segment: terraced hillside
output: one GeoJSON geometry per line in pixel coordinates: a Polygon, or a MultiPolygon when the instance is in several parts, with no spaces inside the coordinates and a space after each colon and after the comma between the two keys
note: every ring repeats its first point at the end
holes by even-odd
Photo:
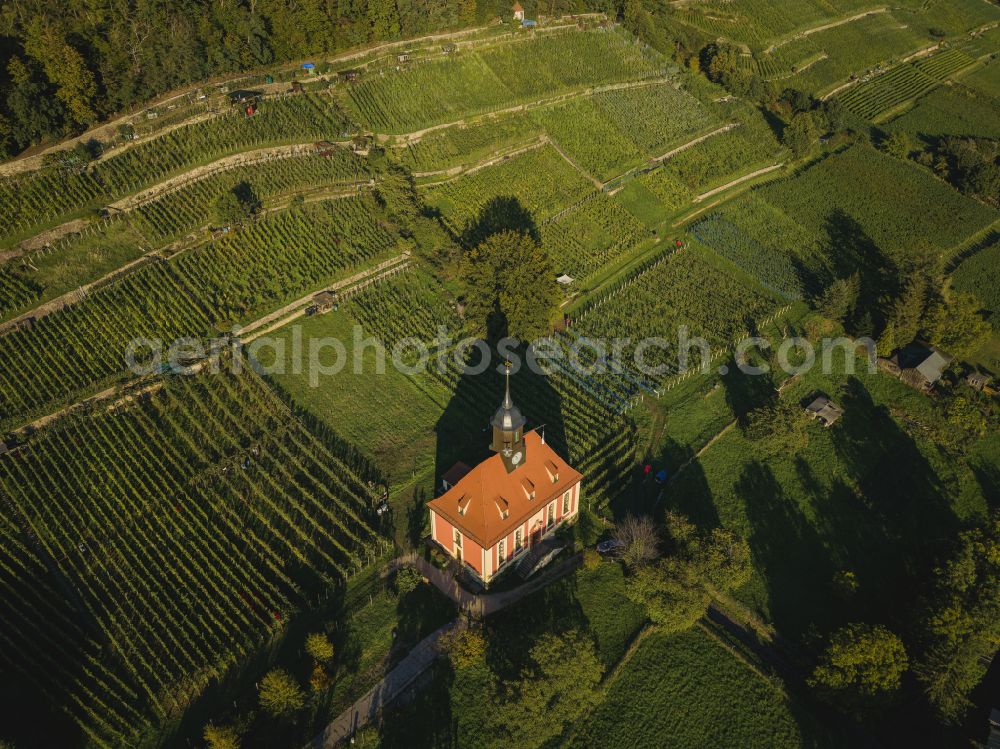
{"type": "Polygon", "coordinates": [[[0,460],[0,543],[4,673],[15,668],[29,688],[69,712],[88,746],[133,746],[186,708],[207,686],[277,633],[298,610],[311,604],[320,591],[338,585],[386,548],[375,529],[374,500],[364,478],[339,456],[337,444],[303,426],[254,374],[168,378],[156,392],[118,406],[67,419],[0,460]]]}
{"type": "MultiPolygon", "coordinates": [[[[49,155],[43,168],[0,178],[0,686],[22,683],[17,738],[48,717],[61,745],[91,747],[194,745],[208,722],[245,726],[244,747],[301,746],[372,686],[407,650],[453,615],[421,582],[411,596],[373,565],[423,544],[426,504],[449,466],[485,455],[484,428],[504,389],[500,370],[468,374],[474,354],[456,344],[477,321],[467,318],[466,252],[486,236],[510,228],[537,240],[554,276],[544,344],[555,352],[546,375],[521,370],[510,382],[527,420],[585,476],[583,496],[598,534],[627,511],[660,519],[666,510],[682,512],[702,526],[736,528],[753,549],[752,579],[728,602],[793,643],[804,664],[839,621],[826,587],[856,549],[865,567],[856,601],[875,601],[893,586],[917,591],[920,550],[943,548],[952,527],[987,512],[993,432],[971,435],[960,460],[943,441],[950,407],[875,376],[802,378],[785,396],[778,377],[744,389],[727,374],[736,341],[746,335],[840,334],[840,323],[816,313],[833,282],[864,272],[854,305],[881,312],[864,322],[877,337],[904,270],[955,260],[954,286],[977,294],[995,323],[996,209],[939,179],[940,168],[891,155],[873,124],[930,139],[951,135],[995,136],[994,36],[972,31],[1000,16],[989,3],[904,0],[889,9],[852,0],[782,1],[677,2],[650,17],[694,41],[723,37],[743,45],[740,66],[776,84],[834,96],[849,110],[844,127],[828,126],[823,104],[803,96],[814,120],[803,150],[790,138],[794,95],[768,105],[730,92],[605,17],[543,18],[535,30],[504,23],[445,42],[435,37],[320,61],[294,88],[272,82],[253,95],[257,110],[184,108],[139,135],[49,155]],[[850,404],[849,429],[812,434],[800,454],[773,456],[742,432],[748,411],[808,397],[819,389],[850,404]],[[893,494],[874,469],[899,458],[912,470],[906,484],[920,505],[919,527],[893,537],[885,508],[893,494]],[[256,683],[271,666],[286,667],[307,694],[293,720],[273,720],[259,707],[256,683]],[[449,340],[427,366],[368,372],[380,357],[359,336],[376,336],[408,366],[441,334],[449,340]],[[877,575],[878,543],[853,533],[866,512],[876,513],[901,560],[877,575]],[[589,339],[620,340],[628,358],[649,338],[671,344],[644,351],[648,371],[587,348],[589,339]],[[713,347],[704,377],[683,372],[679,329],[713,347]],[[329,674],[302,653],[301,638],[314,628],[337,640],[329,674]],[[845,509],[837,516],[811,493],[821,484],[845,509]],[[353,607],[338,606],[345,589],[370,574],[353,607]],[[202,350],[213,342],[226,350],[221,374],[202,350]],[[787,543],[808,561],[797,570],[777,553],[787,543]],[[155,355],[176,342],[191,350],[174,363],[155,355]],[[843,558],[807,557],[816,538],[843,558]],[[875,425],[877,449],[864,452],[864,419],[875,425]],[[787,495],[802,519],[774,503],[787,495]],[[804,602],[797,610],[783,584],[804,602]]],[[[740,720],[737,735],[784,746],[804,745],[813,734],[811,720],[798,724],[799,680],[788,699],[709,632],[656,634],[632,654],[627,641],[644,626],[644,608],[631,602],[628,627],[603,620],[616,644],[603,665],[623,668],[565,738],[568,743],[654,744],[662,729],[613,727],[611,717],[658,658],[734,680],[741,700],[759,703],[771,724],[740,720]]],[[[718,715],[725,696],[701,678],[679,687],[661,679],[638,705],[690,746],[723,739],[721,732],[682,725],[684,714],[718,715]]]]}

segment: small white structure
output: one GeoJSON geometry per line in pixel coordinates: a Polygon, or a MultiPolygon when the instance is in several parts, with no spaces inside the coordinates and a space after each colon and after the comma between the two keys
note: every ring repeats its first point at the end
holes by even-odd
{"type": "Polygon", "coordinates": [[[518,21],[523,21],[525,17],[525,13],[524,9],[519,2],[515,1],[512,7],[513,14],[513,18],[518,21]]]}
{"type": "Polygon", "coordinates": [[[834,403],[825,396],[818,396],[810,405],[806,407],[807,414],[812,418],[819,421],[825,427],[829,428],[840,419],[843,414],[843,409],[834,403]]]}
{"type": "Polygon", "coordinates": [[[557,283],[558,283],[564,286],[568,286],[575,282],[573,278],[566,274],[563,274],[556,279],[557,283]]]}

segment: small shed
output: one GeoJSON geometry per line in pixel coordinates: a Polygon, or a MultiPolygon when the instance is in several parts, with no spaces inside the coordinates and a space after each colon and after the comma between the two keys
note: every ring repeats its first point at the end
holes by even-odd
{"type": "Polygon", "coordinates": [[[312,304],[307,310],[307,314],[321,314],[329,311],[334,308],[337,300],[337,296],[334,292],[328,291],[324,291],[317,294],[313,297],[312,304]]]}
{"type": "Polygon", "coordinates": [[[337,72],[338,77],[341,81],[350,82],[355,82],[360,78],[361,74],[359,70],[355,69],[348,69],[337,72]]]}
{"type": "Polygon", "coordinates": [[[397,55],[397,62],[401,63],[405,63],[410,60],[411,52],[404,52],[397,55]]]}
{"type": "Polygon", "coordinates": [[[981,391],[985,390],[989,385],[991,381],[991,377],[986,374],[978,372],[973,372],[967,376],[966,380],[970,387],[976,390],[981,391]]]}
{"type": "Polygon", "coordinates": [[[523,7],[520,2],[515,1],[512,7],[513,18],[518,21],[524,21],[525,17],[525,12],[523,7]]]}
{"type": "Polygon", "coordinates": [[[306,76],[307,75],[313,75],[315,68],[315,64],[311,62],[306,62],[302,64],[302,68],[306,76]]]}
{"type": "Polygon", "coordinates": [[[447,471],[442,476],[441,482],[442,484],[442,491],[445,492],[449,490],[454,486],[472,470],[468,465],[461,461],[458,461],[447,471]]]}
{"type": "Polygon", "coordinates": [[[565,287],[567,287],[573,283],[574,279],[570,276],[566,274],[561,274],[556,280],[556,282],[565,287]]]}
{"type": "Polygon", "coordinates": [[[810,418],[818,421],[828,428],[837,422],[842,416],[844,412],[842,408],[833,402],[828,397],[820,395],[806,407],[806,411],[810,418]]]}
{"type": "Polygon", "coordinates": [[[890,360],[899,370],[899,379],[909,386],[924,392],[930,392],[943,375],[952,360],[948,355],[932,346],[917,342],[913,342],[896,352],[890,360]]]}

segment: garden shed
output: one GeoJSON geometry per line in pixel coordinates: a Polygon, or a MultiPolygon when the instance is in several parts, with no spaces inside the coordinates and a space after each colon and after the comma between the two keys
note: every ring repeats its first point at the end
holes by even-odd
{"type": "Polygon", "coordinates": [[[806,412],[811,418],[820,422],[825,427],[829,428],[841,418],[844,412],[842,408],[836,404],[824,395],[820,395],[806,407],[806,412]]]}

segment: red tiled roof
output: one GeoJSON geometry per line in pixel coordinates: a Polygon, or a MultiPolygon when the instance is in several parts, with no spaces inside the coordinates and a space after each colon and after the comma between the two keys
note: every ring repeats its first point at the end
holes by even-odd
{"type": "Polygon", "coordinates": [[[520,3],[515,1],[514,5],[513,6],[513,12],[519,12],[523,11],[523,8],[520,3]]]}
{"type": "Polygon", "coordinates": [[[528,518],[582,479],[582,475],[565,461],[533,431],[524,434],[525,448],[524,462],[509,474],[499,454],[494,454],[472,469],[447,492],[427,504],[431,508],[480,545],[488,548],[511,533],[528,518]],[[532,488],[534,492],[534,499],[530,498],[532,488]]]}
{"type": "Polygon", "coordinates": [[[458,461],[446,472],[442,475],[442,480],[452,487],[472,470],[468,465],[461,461],[458,461]]]}

